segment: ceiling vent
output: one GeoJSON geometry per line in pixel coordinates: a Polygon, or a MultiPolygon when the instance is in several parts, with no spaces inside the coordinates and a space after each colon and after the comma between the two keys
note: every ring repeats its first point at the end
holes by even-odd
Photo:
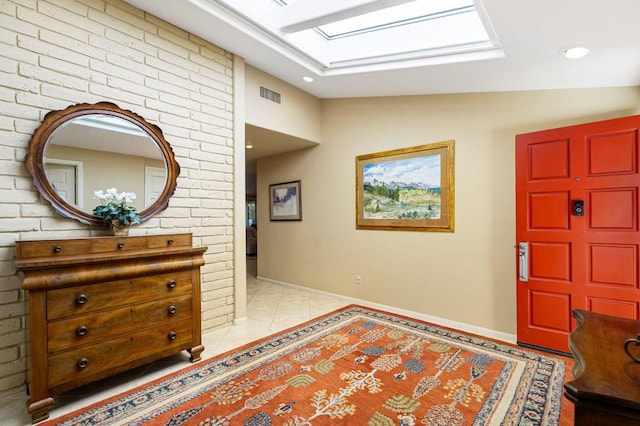
{"type": "Polygon", "coordinates": [[[264,87],[260,87],[260,96],[263,98],[276,103],[280,104],[281,102],[281,94],[278,93],[272,90],[268,89],[264,87]]]}

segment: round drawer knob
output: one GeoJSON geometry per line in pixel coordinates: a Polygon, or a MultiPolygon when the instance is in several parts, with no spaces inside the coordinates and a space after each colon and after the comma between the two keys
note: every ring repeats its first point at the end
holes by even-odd
{"type": "Polygon", "coordinates": [[[174,331],[170,331],[167,336],[169,340],[174,341],[172,340],[176,340],[177,336],[177,333],[174,331]]]}
{"type": "Polygon", "coordinates": [[[168,307],[168,311],[169,315],[175,315],[177,312],[177,307],[175,305],[171,305],[168,307]]]}
{"type": "Polygon", "coordinates": [[[117,244],[117,248],[120,249],[124,248],[125,246],[125,244],[121,242],[117,244]]]}
{"type": "Polygon", "coordinates": [[[87,367],[88,365],[88,359],[84,357],[82,357],[77,360],[77,367],[81,369],[83,369],[87,367]]]}
{"type": "Polygon", "coordinates": [[[88,328],[86,326],[82,325],[83,326],[78,327],[76,331],[76,335],[80,337],[86,336],[88,332],[88,328]]]}
{"type": "Polygon", "coordinates": [[[58,253],[62,251],[62,247],[59,245],[58,245],[54,247],[53,251],[56,253],[58,253]]]}
{"type": "Polygon", "coordinates": [[[80,294],[76,296],[76,302],[78,305],[82,305],[86,303],[88,300],[88,296],[84,294],[80,294]]]}
{"type": "Polygon", "coordinates": [[[168,288],[172,289],[176,287],[177,284],[175,280],[169,280],[167,284],[168,288]]]}

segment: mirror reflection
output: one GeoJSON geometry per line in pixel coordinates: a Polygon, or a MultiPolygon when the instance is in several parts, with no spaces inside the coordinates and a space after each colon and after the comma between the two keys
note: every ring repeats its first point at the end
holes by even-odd
{"type": "Polygon", "coordinates": [[[136,194],[135,207],[143,222],[167,208],[171,197],[175,191],[180,170],[171,147],[158,126],[150,123],[133,111],[125,110],[110,102],[99,102],[94,104],[80,103],[63,109],[48,112],[30,140],[24,166],[32,177],[35,190],[61,215],[89,225],[104,226],[102,218],[93,215],[92,211],[100,203],[94,196],[94,191],[116,188],[118,192],[132,192],[136,194]]]}
{"type": "Polygon", "coordinates": [[[90,212],[99,203],[94,197],[94,191],[114,187],[120,192],[135,192],[136,198],[132,204],[139,212],[151,206],[163,192],[167,182],[167,168],[160,148],[145,130],[133,123],[122,118],[105,114],[87,114],[67,121],[56,129],[47,140],[44,156],[44,170],[48,181],[60,198],[84,212],[90,212]]]}

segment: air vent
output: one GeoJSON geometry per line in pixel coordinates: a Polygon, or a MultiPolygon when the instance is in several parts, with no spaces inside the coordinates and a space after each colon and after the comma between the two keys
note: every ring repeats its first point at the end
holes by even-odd
{"type": "Polygon", "coordinates": [[[263,98],[279,104],[281,103],[281,95],[278,93],[272,90],[268,89],[264,87],[260,87],[260,96],[263,98]]]}

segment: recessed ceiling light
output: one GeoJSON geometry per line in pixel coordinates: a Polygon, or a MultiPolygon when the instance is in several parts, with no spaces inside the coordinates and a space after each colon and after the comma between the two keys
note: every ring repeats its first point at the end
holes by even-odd
{"type": "Polygon", "coordinates": [[[253,147],[254,146],[250,144],[246,144],[248,145],[245,145],[246,149],[252,149],[253,147]]]}
{"type": "Polygon", "coordinates": [[[589,51],[589,49],[580,46],[576,46],[576,47],[565,48],[562,52],[565,57],[569,59],[578,59],[583,57],[587,55],[589,51]]]}
{"type": "Polygon", "coordinates": [[[304,76],[303,79],[304,81],[309,83],[314,81],[314,79],[312,77],[308,76],[304,76]]]}

